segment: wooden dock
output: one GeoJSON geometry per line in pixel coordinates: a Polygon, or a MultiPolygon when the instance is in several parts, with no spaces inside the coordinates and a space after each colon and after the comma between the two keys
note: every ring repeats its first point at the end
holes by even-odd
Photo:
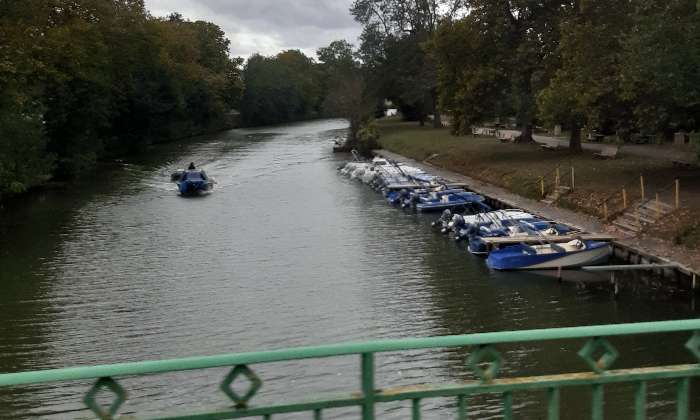
{"type": "Polygon", "coordinates": [[[579,233],[581,234],[567,235],[551,235],[504,237],[484,237],[482,239],[489,249],[499,248],[505,246],[523,243],[528,244],[551,243],[559,243],[568,242],[575,239],[609,242],[616,239],[614,236],[606,234],[597,234],[579,233]]]}

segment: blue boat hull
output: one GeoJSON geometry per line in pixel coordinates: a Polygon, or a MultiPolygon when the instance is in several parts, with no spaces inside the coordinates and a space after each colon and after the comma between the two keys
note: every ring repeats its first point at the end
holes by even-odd
{"type": "Polygon", "coordinates": [[[487,265],[491,268],[497,270],[535,270],[565,268],[573,268],[590,265],[595,265],[602,264],[608,261],[611,251],[609,244],[601,242],[589,241],[585,241],[586,247],[580,251],[568,252],[557,252],[544,254],[534,253],[530,252],[533,248],[526,245],[515,245],[491,252],[487,260],[487,265]]]}
{"type": "Polygon", "coordinates": [[[211,185],[208,181],[204,180],[195,180],[191,181],[189,180],[185,180],[177,183],[180,194],[185,195],[193,195],[205,192],[211,189],[211,185]]]}

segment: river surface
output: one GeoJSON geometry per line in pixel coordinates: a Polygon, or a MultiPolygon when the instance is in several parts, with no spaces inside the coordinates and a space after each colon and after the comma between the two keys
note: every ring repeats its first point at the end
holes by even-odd
{"type": "MultiPolygon", "coordinates": [[[[624,290],[619,300],[612,299],[608,287],[592,287],[535,274],[489,272],[484,263],[429,227],[433,219],[392,208],[373,190],[336,172],[345,157],[331,154],[331,138],[341,133],[346,124],[338,119],[247,130],[236,130],[153,148],[148,155],[104,170],[69,189],[37,193],[6,205],[0,215],[0,373],[73,366],[237,352],[362,340],[689,318],[698,316],[687,296],[645,288],[624,290]],[[193,160],[219,182],[212,194],[195,198],[179,197],[168,175],[193,160]]],[[[207,370],[120,380],[130,394],[120,413],[150,415],[226,406],[227,398],[216,388],[226,369],[207,370]]],[[[253,403],[278,402],[315,393],[359,390],[357,357],[252,366],[264,382],[253,403]]],[[[429,382],[442,383],[474,378],[465,363],[469,349],[439,349],[377,355],[377,387],[429,382]]],[[[0,390],[0,418],[89,418],[80,400],[90,382],[80,381],[0,390]]],[[[576,355],[583,340],[499,346],[505,357],[503,376],[582,371],[587,367],[576,355]]],[[[682,346],[688,334],[612,339],[621,354],[615,368],[693,362],[682,346]]],[[[649,383],[649,417],[663,419],[674,413],[674,384],[662,381],[649,383]]],[[[633,398],[631,386],[606,386],[606,417],[630,417],[633,398]]],[[[589,418],[590,389],[563,390],[562,407],[568,419],[589,418]]],[[[517,418],[544,418],[544,393],[515,393],[514,402],[517,418]]],[[[499,418],[501,413],[497,396],[470,397],[473,418],[499,418]]],[[[423,400],[424,419],[454,418],[454,400],[423,400]]],[[[403,419],[410,416],[410,403],[380,405],[378,418],[403,419]]],[[[330,410],[323,418],[357,418],[357,410],[330,410]]],[[[698,398],[694,398],[693,411],[699,413],[698,398]]],[[[693,396],[699,396],[697,382],[693,384],[693,396]]]]}

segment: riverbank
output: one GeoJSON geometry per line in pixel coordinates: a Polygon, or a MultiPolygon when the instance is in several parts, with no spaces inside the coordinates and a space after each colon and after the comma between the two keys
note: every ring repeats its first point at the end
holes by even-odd
{"type": "Polygon", "coordinates": [[[651,255],[679,262],[693,271],[700,271],[700,241],[697,237],[697,212],[700,208],[700,191],[695,191],[690,179],[696,175],[694,170],[674,168],[671,162],[651,159],[633,155],[624,155],[614,160],[597,160],[590,154],[571,154],[567,151],[544,150],[538,146],[503,143],[492,137],[452,136],[447,129],[435,129],[420,127],[415,124],[388,120],[379,123],[381,134],[380,142],[387,155],[420,166],[429,166],[432,172],[464,182],[483,193],[550,218],[563,221],[591,231],[610,231],[610,225],[602,220],[601,202],[617,192],[623,186],[638,183],[640,172],[645,174],[647,194],[652,194],[668,182],[680,177],[684,188],[684,198],[681,209],[664,218],[665,222],[646,230],[637,237],[621,238],[621,242],[651,255]],[[540,177],[555,172],[557,167],[575,167],[575,190],[559,200],[555,207],[540,201],[540,177]]]}

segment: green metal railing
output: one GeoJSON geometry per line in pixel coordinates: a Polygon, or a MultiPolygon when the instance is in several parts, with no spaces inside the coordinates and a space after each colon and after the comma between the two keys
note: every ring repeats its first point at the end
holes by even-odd
{"type": "Polygon", "coordinates": [[[6,387],[51,382],[96,379],[95,383],[83,398],[86,405],[98,418],[109,419],[116,415],[127,397],[127,392],[114,378],[220,367],[232,367],[221,383],[219,389],[235,403],[230,407],[210,412],[156,417],[160,419],[222,419],[252,417],[271,419],[274,414],[298,412],[311,412],[314,419],[322,419],[323,410],[342,407],[360,407],[362,420],[374,420],[376,405],[386,402],[408,400],[412,401],[412,418],[416,420],[421,418],[421,401],[428,398],[449,397],[457,399],[457,419],[466,419],[468,414],[467,396],[479,394],[500,394],[504,419],[513,418],[513,393],[521,391],[544,390],[547,400],[546,413],[547,419],[558,419],[560,414],[560,388],[575,386],[591,386],[592,419],[603,419],[604,387],[609,383],[635,383],[634,401],[635,419],[646,419],[646,399],[647,381],[667,379],[675,380],[676,390],[677,419],[689,418],[690,379],[700,376],[700,319],[686,320],[487,333],[425,338],[375,341],[212,356],[57,369],[29,372],[0,374],[0,387],[6,387]],[[264,406],[250,405],[251,400],[262,385],[262,381],[249,366],[264,363],[343,356],[358,355],[360,360],[360,391],[344,396],[300,402],[280,403],[264,406]],[[472,346],[467,363],[479,379],[450,385],[421,385],[378,390],[375,386],[375,353],[434,348],[461,347],[472,346]],[[504,359],[495,347],[500,344],[564,339],[588,339],[578,354],[591,370],[584,372],[528,377],[498,378],[504,359]],[[692,332],[685,345],[694,363],[679,365],[610,370],[619,354],[606,337],[669,332],[692,332]],[[113,403],[106,407],[97,403],[96,394],[107,389],[115,395],[113,403]],[[234,391],[232,385],[241,375],[249,380],[248,390],[242,395],[234,391]]]}

